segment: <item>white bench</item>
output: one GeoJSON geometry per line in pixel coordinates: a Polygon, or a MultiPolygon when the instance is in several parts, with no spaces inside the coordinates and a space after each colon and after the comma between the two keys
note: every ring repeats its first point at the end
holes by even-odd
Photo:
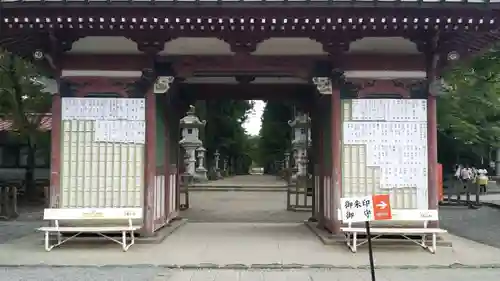
{"type": "Polygon", "coordinates": [[[123,251],[126,251],[135,243],[134,232],[141,227],[133,225],[133,220],[141,220],[143,216],[143,212],[142,208],[64,208],[62,209],[50,208],[44,210],[44,220],[48,220],[53,222],[53,226],[43,227],[37,229],[45,233],[45,250],[49,251],[58,246],[78,236],[83,233],[92,233],[97,234],[107,239],[122,245],[123,251]],[[112,226],[91,226],[90,221],[99,221],[121,221],[124,225],[112,226]],[[85,226],[60,226],[60,221],[85,221],[85,226]],[[50,233],[57,233],[57,244],[50,244],[50,233]],[[122,233],[122,240],[113,238],[108,235],[110,233],[122,233]],[[62,239],[62,233],[77,233],[67,238],[62,239]],[[130,243],[127,243],[127,234],[130,234],[130,243]]]}
{"type": "MultiPolygon", "coordinates": [[[[401,209],[392,209],[392,220],[389,222],[407,222],[414,225],[422,223],[422,227],[399,227],[381,226],[373,225],[370,229],[372,240],[376,240],[380,238],[384,235],[397,235],[411,241],[432,253],[436,253],[437,234],[444,233],[448,231],[438,228],[429,228],[428,223],[432,221],[438,221],[438,210],[423,210],[401,209]],[[430,246],[426,241],[426,235],[432,235],[432,243],[430,246]],[[420,236],[420,239],[412,239],[409,235],[420,236]]],[[[358,247],[368,242],[368,239],[358,240],[358,234],[366,234],[366,227],[353,227],[351,223],[348,223],[347,227],[341,227],[341,231],[346,235],[346,243],[352,252],[356,252],[358,247]]]]}

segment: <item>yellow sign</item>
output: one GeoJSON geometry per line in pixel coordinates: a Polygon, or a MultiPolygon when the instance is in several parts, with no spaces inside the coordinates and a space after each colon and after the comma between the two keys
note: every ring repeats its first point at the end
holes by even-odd
{"type": "Polygon", "coordinates": [[[92,211],[91,212],[87,212],[83,213],[83,217],[90,217],[88,218],[92,217],[93,218],[104,217],[104,214],[102,212],[92,211]]]}
{"type": "Polygon", "coordinates": [[[127,211],[124,213],[125,217],[134,217],[135,216],[135,212],[131,211],[127,211]]]}

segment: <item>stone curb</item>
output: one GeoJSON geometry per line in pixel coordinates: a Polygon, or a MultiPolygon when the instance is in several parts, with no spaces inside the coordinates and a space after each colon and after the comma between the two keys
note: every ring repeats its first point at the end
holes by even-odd
{"type": "MultiPolygon", "coordinates": [[[[104,269],[109,268],[157,268],[170,269],[193,270],[202,270],[206,269],[219,270],[294,270],[318,269],[331,270],[335,269],[354,270],[368,270],[370,266],[366,265],[355,266],[345,265],[315,264],[306,265],[302,264],[252,264],[248,265],[242,264],[227,264],[223,265],[207,263],[203,263],[201,264],[187,264],[183,265],[167,264],[160,265],[144,264],[116,265],[55,265],[43,264],[21,265],[4,265],[0,264],[0,268],[100,268],[104,269]]],[[[471,265],[456,263],[452,264],[446,265],[427,265],[423,266],[415,265],[389,265],[375,266],[376,269],[395,269],[406,270],[429,269],[500,269],[500,264],[489,264],[471,265]]]]}
{"type": "MultiPolygon", "coordinates": [[[[486,206],[491,208],[500,209],[500,203],[495,203],[487,201],[480,201],[480,206],[486,206]]],[[[451,199],[451,201],[456,203],[458,201],[455,199],[451,199]]],[[[464,205],[460,207],[468,207],[464,205]]],[[[470,201],[474,202],[473,200],[470,201]]],[[[447,205],[442,205],[445,206],[447,205]]]]}
{"type": "Polygon", "coordinates": [[[500,209],[500,204],[498,204],[490,202],[486,202],[482,201],[484,202],[480,202],[484,205],[492,208],[499,209],[500,209]]]}
{"type": "Polygon", "coordinates": [[[191,187],[187,190],[190,192],[283,192],[287,191],[287,187],[273,187],[267,188],[247,187],[191,187]]]}

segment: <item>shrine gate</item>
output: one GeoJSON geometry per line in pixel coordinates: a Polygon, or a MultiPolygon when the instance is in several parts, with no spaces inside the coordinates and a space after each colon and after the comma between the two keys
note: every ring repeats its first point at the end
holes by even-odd
{"type": "Polygon", "coordinates": [[[311,116],[313,152],[309,165],[313,165],[315,206],[313,214],[325,228],[334,233],[339,233],[340,222],[337,211],[341,197],[379,193],[390,193],[393,208],[436,209],[438,205],[437,173],[436,98],[440,93],[440,74],[454,61],[468,58],[489,47],[497,38],[499,3],[491,1],[417,1],[411,0],[365,1],[305,0],[287,1],[213,0],[199,1],[155,0],[131,1],[107,0],[0,0],[0,43],[3,48],[32,60],[51,72],[58,89],[53,98],[52,121],[51,207],[144,207],[143,234],[150,235],[178,216],[179,206],[179,122],[189,105],[182,96],[195,92],[197,96],[233,95],[237,98],[294,98],[311,116]],[[121,134],[123,130],[136,133],[121,134]]]}

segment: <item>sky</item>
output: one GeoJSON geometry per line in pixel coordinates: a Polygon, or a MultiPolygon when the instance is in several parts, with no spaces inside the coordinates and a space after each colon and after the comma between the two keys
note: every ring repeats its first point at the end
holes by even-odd
{"type": "Polygon", "coordinates": [[[244,124],[243,125],[248,134],[253,135],[258,135],[261,127],[261,116],[262,116],[265,104],[264,101],[258,100],[254,100],[254,107],[248,118],[244,124]]]}

